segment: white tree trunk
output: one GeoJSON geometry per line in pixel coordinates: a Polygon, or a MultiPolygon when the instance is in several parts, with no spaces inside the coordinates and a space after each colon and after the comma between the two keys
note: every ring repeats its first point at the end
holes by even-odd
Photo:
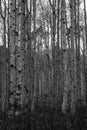
{"type": "Polygon", "coordinates": [[[65,0],[60,1],[62,2],[61,5],[61,16],[62,22],[61,20],[62,26],[61,24],[62,34],[62,38],[63,52],[63,76],[64,80],[63,78],[64,82],[64,86],[63,99],[62,108],[62,112],[65,113],[67,108],[68,94],[68,80],[67,65],[67,50],[66,35],[66,22],[65,18],[66,14],[66,5],[65,0]]]}

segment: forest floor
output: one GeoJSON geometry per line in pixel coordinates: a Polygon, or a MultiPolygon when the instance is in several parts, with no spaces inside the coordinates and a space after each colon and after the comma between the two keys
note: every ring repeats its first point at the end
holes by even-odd
{"type": "Polygon", "coordinates": [[[86,109],[82,107],[83,108],[79,108],[75,115],[73,117],[69,112],[66,114],[64,114],[60,111],[62,110],[57,110],[53,109],[53,110],[49,108],[44,108],[46,109],[39,108],[32,113],[29,112],[27,115],[24,115],[17,117],[7,119],[5,114],[1,114],[0,119],[0,130],[87,130],[87,114],[86,109]]]}

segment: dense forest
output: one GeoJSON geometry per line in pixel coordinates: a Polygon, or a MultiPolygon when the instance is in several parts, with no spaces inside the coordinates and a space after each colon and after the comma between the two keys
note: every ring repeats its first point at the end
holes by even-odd
{"type": "Polygon", "coordinates": [[[34,130],[87,130],[87,0],[0,0],[0,126],[1,130],[25,130],[29,129],[34,130]]]}

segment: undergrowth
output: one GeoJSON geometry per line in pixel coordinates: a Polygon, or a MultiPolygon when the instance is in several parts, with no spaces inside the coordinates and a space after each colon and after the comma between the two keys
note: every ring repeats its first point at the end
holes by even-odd
{"type": "Polygon", "coordinates": [[[76,113],[73,115],[69,112],[68,112],[65,114],[62,113],[61,109],[52,109],[49,107],[42,107],[44,108],[38,107],[37,110],[36,108],[34,112],[30,112],[30,110],[27,114],[16,116],[13,117],[15,118],[8,119],[6,115],[1,113],[0,116],[0,130],[87,130],[87,112],[85,107],[81,106],[80,107],[76,109],[76,113]]]}

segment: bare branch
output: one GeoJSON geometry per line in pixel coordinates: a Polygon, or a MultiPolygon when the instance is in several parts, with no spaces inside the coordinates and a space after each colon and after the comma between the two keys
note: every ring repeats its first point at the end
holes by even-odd
{"type": "Polygon", "coordinates": [[[56,13],[55,8],[51,2],[51,0],[49,0],[49,3],[52,9],[54,15],[56,16],[56,13]]]}
{"type": "Polygon", "coordinates": [[[53,9],[53,6],[51,2],[51,0],[49,0],[50,5],[53,9]]]}

